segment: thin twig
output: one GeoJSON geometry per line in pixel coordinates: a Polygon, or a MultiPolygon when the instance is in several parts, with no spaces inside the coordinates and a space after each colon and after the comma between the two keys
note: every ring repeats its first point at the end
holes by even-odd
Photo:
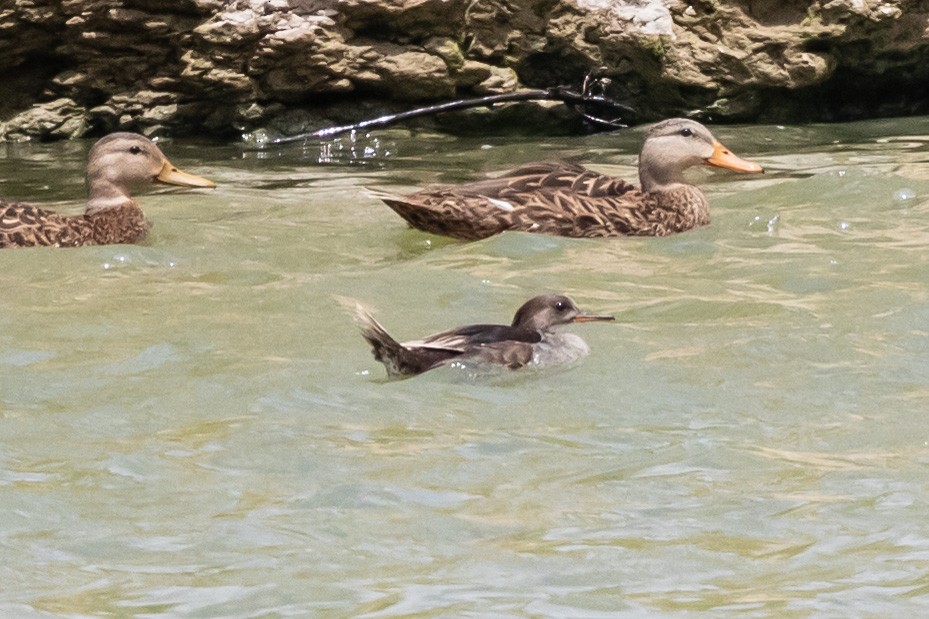
{"type": "MultiPolygon", "coordinates": [[[[348,125],[329,127],[315,131],[296,135],[274,138],[268,141],[269,144],[281,144],[307,140],[314,138],[324,138],[359,130],[386,126],[403,120],[450,111],[479,107],[490,107],[499,103],[535,100],[557,100],[573,106],[582,108],[591,105],[611,108],[625,114],[635,114],[634,110],[628,106],[601,95],[590,95],[589,91],[592,84],[585,80],[584,92],[578,93],[563,87],[555,87],[543,90],[530,90],[494,95],[473,99],[458,100],[411,110],[395,114],[390,114],[348,125]]],[[[603,119],[581,111],[584,118],[592,122],[615,128],[626,126],[618,120],[603,119]]]]}

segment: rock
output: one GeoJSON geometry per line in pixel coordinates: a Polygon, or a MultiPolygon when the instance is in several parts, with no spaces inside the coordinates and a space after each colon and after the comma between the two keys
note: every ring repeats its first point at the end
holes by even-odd
{"type": "Polygon", "coordinates": [[[451,73],[457,73],[461,71],[465,64],[466,60],[459,46],[453,39],[445,37],[433,37],[425,42],[423,46],[425,50],[439,57],[445,62],[448,69],[451,73]]]}
{"type": "Polygon", "coordinates": [[[87,111],[71,99],[62,98],[33,106],[5,122],[0,123],[0,139],[14,141],[21,141],[34,138],[45,139],[63,139],[74,138],[83,136],[87,128],[87,111]]]}
{"type": "Polygon", "coordinates": [[[672,15],[665,2],[661,0],[629,0],[625,2],[615,2],[611,0],[577,0],[577,6],[585,11],[598,15],[609,20],[611,29],[618,30],[623,29],[643,35],[653,35],[675,37],[672,15]]]}
{"type": "Polygon", "coordinates": [[[474,86],[474,92],[481,96],[506,93],[517,91],[519,84],[518,75],[513,69],[496,67],[491,66],[487,77],[474,86]]]}
{"type": "Polygon", "coordinates": [[[449,75],[448,67],[444,60],[432,54],[414,51],[403,51],[398,53],[387,53],[377,59],[372,68],[393,99],[414,101],[421,100],[452,98],[455,93],[454,84],[449,75]]]}
{"type": "MultiPolygon", "coordinates": [[[[309,126],[333,117],[332,109],[343,109],[341,116],[408,107],[414,104],[508,92],[524,87],[579,86],[590,73],[612,80],[608,94],[637,108],[640,121],[684,113],[718,121],[826,120],[929,111],[929,37],[925,36],[929,7],[923,0],[825,0],[817,3],[771,0],[341,0],[6,0],[0,10],[0,139],[53,139],[121,129],[150,132],[239,134],[295,112],[281,127],[309,126]]],[[[551,117],[549,104],[537,104],[541,117],[551,117]]]]}

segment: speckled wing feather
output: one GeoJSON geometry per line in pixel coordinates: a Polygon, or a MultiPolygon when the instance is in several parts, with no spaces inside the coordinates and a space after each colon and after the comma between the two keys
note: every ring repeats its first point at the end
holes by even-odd
{"type": "Polygon", "coordinates": [[[477,195],[505,199],[521,194],[544,189],[550,190],[563,189],[593,198],[620,195],[636,190],[634,186],[623,180],[593,171],[579,165],[561,161],[546,161],[526,164],[499,177],[465,184],[454,188],[454,193],[477,195]]]}
{"type": "Polygon", "coordinates": [[[8,202],[0,200],[0,248],[44,246],[72,247],[90,243],[93,236],[92,225],[83,217],[69,217],[22,203],[8,202]]]}
{"type": "Polygon", "coordinates": [[[521,167],[504,176],[447,189],[418,192],[404,197],[392,196],[380,198],[414,227],[430,232],[468,240],[480,239],[508,230],[515,230],[575,237],[599,237],[633,235],[657,236],[689,229],[706,222],[696,222],[698,209],[688,208],[691,201],[705,205],[705,198],[699,189],[683,185],[678,191],[687,192],[682,196],[667,195],[661,205],[655,196],[641,192],[628,182],[572,164],[557,162],[542,162],[521,167]]]}
{"type": "Polygon", "coordinates": [[[94,214],[70,216],[63,215],[26,204],[0,201],[0,248],[46,246],[69,247],[122,243],[139,243],[146,237],[149,227],[141,210],[132,202],[120,206],[104,209],[94,214]]]}

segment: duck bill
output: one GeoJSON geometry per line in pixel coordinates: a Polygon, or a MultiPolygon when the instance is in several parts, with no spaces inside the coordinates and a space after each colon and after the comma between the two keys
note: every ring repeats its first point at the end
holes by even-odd
{"type": "Polygon", "coordinates": [[[608,315],[580,314],[578,314],[571,322],[585,322],[608,321],[614,321],[616,317],[608,315]]]}
{"type": "Polygon", "coordinates": [[[185,172],[172,165],[169,161],[165,161],[161,170],[155,178],[158,182],[173,185],[189,187],[194,187],[211,188],[215,187],[215,183],[205,178],[185,172]]]}
{"type": "Polygon", "coordinates": [[[714,151],[712,156],[706,159],[706,163],[710,165],[721,167],[740,172],[753,173],[761,173],[764,171],[761,165],[742,159],[734,154],[717,140],[714,144],[714,151]]]}

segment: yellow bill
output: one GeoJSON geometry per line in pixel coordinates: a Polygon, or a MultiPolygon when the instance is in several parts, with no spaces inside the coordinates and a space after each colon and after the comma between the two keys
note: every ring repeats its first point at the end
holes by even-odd
{"type": "Polygon", "coordinates": [[[712,156],[706,159],[706,163],[710,165],[721,167],[740,172],[753,173],[763,173],[764,171],[761,165],[743,159],[737,156],[719,142],[717,140],[714,144],[714,151],[712,156]]]}
{"type": "Polygon", "coordinates": [[[165,160],[162,169],[156,177],[156,181],[168,184],[189,187],[195,187],[210,188],[215,187],[215,183],[205,178],[185,172],[172,165],[169,161],[165,160]]]}

